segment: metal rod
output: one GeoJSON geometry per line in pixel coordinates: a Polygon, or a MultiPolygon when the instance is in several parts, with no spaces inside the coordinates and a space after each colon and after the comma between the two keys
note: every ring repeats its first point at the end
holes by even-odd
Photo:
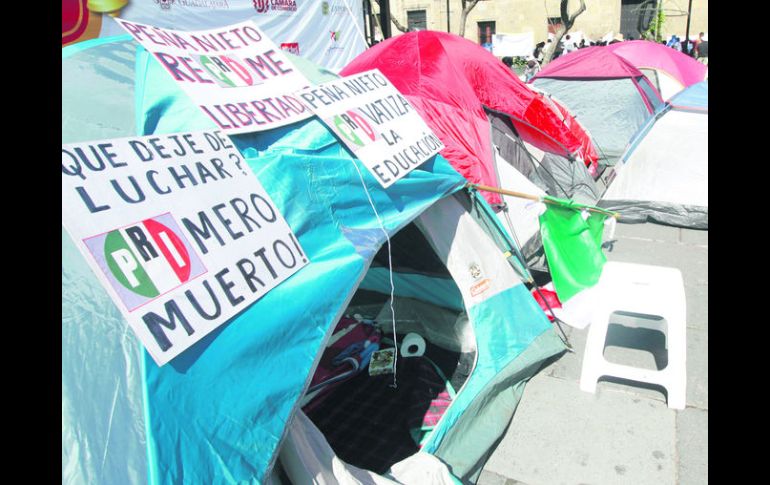
{"type": "Polygon", "coordinates": [[[390,9],[389,0],[379,0],[380,6],[380,26],[382,31],[383,41],[391,37],[391,32],[390,9]]]}
{"type": "Polygon", "coordinates": [[[447,19],[447,33],[451,33],[450,26],[450,7],[449,0],[446,0],[446,5],[447,13],[446,11],[447,19]]]}
{"type": "Polygon", "coordinates": [[[692,0],[689,0],[688,9],[688,14],[686,27],[685,44],[685,49],[687,49],[687,54],[692,56],[692,55],[689,50],[690,41],[689,40],[690,25],[691,19],[692,0]]]}

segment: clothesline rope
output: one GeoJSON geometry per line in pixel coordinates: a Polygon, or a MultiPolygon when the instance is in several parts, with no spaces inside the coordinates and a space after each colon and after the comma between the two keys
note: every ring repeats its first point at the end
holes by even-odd
{"type": "Polygon", "coordinates": [[[395,312],[393,304],[395,288],[393,278],[391,247],[390,239],[387,231],[374,204],[361,172],[354,160],[350,160],[358,173],[362,186],[366,194],[368,200],[373,210],[381,229],[385,235],[388,253],[388,263],[389,275],[391,290],[389,303],[391,312],[394,346],[395,348],[393,366],[393,383],[391,387],[397,388],[396,368],[398,353],[398,345],[396,331],[396,325],[395,312]]]}

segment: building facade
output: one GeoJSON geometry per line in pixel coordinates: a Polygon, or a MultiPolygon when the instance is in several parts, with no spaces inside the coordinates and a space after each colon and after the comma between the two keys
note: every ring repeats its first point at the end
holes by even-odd
{"type": "MultiPolygon", "coordinates": [[[[674,33],[683,39],[686,31],[688,0],[585,0],[586,9],[576,20],[571,30],[582,34],[592,40],[599,40],[610,33],[611,38],[621,32],[625,38],[640,38],[641,31],[647,28],[657,9],[661,7],[665,18],[662,30],[665,39],[674,33]]],[[[546,40],[548,33],[560,20],[560,0],[481,0],[468,16],[465,27],[464,37],[480,44],[491,42],[492,34],[512,34],[532,32],[535,43],[546,40]]],[[[411,29],[447,31],[457,34],[460,30],[461,2],[457,0],[390,0],[391,15],[403,26],[411,29]]],[[[690,36],[695,37],[701,32],[708,32],[708,0],[692,0],[690,36]]],[[[578,0],[570,0],[569,11],[575,12],[580,4],[578,0]]],[[[401,33],[392,25],[392,34],[397,36],[401,33]]]]}

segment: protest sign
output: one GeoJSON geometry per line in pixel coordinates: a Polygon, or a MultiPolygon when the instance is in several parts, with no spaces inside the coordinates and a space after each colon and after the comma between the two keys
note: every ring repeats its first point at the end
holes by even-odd
{"type": "Polygon", "coordinates": [[[387,188],[439,152],[444,146],[440,139],[434,134],[407,100],[379,70],[375,69],[305,89],[297,93],[305,102],[363,163],[383,187],[387,188]]]}
{"type": "Polygon", "coordinates": [[[239,313],[307,264],[308,260],[292,230],[230,140],[219,131],[127,138],[62,145],[62,223],[141,341],[158,364],[163,365],[216,328],[239,313]]]}
{"type": "Polygon", "coordinates": [[[292,93],[311,84],[282,53],[280,49],[250,21],[210,30],[189,32],[164,29],[119,19],[118,23],[149,51],[206,115],[214,121],[220,129],[228,133],[242,133],[266,130],[286,125],[313,115],[292,93]]]}

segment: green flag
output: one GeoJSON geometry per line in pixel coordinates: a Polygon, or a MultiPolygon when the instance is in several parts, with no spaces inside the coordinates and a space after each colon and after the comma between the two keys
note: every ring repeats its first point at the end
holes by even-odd
{"type": "Polygon", "coordinates": [[[546,204],[546,210],[540,217],[540,228],[545,253],[555,290],[560,300],[564,302],[582,290],[597,284],[606,260],[601,248],[604,223],[609,214],[604,210],[566,200],[546,196],[545,199],[555,202],[546,204]],[[599,209],[602,213],[584,210],[588,208],[599,209]]]}

